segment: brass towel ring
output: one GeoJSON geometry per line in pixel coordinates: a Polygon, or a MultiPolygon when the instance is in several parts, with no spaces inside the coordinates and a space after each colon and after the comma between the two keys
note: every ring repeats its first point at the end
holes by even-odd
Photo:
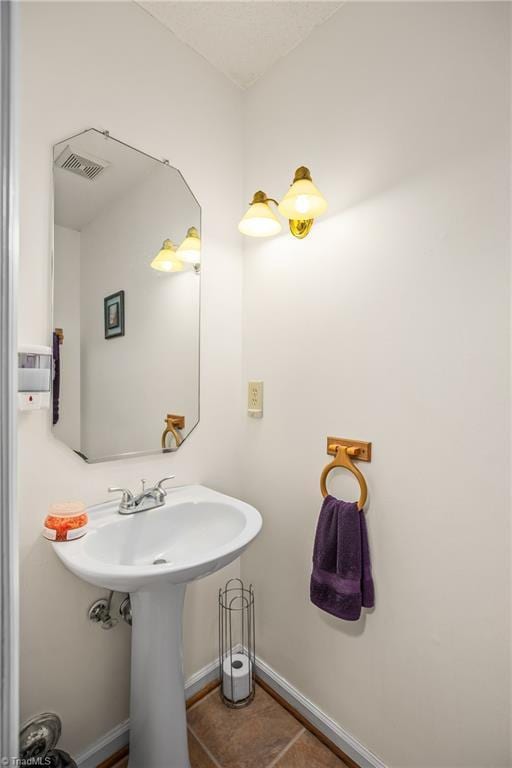
{"type": "Polygon", "coordinates": [[[166,427],[161,436],[161,443],[162,449],[166,450],[167,435],[172,434],[175,440],[176,446],[177,448],[183,443],[183,438],[179,430],[184,429],[185,425],[185,417],[173,414],[168,414],[165,420],[166,427]]]}
{"type": "Polygon", "coordinates": [[[331,470],[338,467],[347,469],[357,478],[360,488],[360,497],[358,503],[358,509],[362,511],[367,499],[367,485],[364,477],[360,470],[355,466],[350,457],[359,455],[361,449],[357,447],[351,447],[340,445],[328,445],[329,452],[336,451],[335,459],[325,467],[321,475],[320,484],[322,494],[324,498],[328,495],[326,484],[327,476],[331,470]]]}

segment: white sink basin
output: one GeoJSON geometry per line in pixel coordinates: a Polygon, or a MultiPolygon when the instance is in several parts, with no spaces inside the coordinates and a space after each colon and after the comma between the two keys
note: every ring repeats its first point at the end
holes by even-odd
{"type": "MultiPolygon", "coordinates": [[[[243,502],[199,485],[168,489],[165,506],[129,515],[119,515],[117,501],[89,508],[89,532],[78,540],[53,544],[55,552],[69,570],[86,581],[100,587],[130,593],[132,609],[132,640],[129,768],[189,768],[182,659],[182,615],[186,583],[214,572],[236,559],[261,530],[262,522],[259,511],[243,502]],[[166,563],[154,564],[156,559],[166,563]]],[[[212,638],[212,648],[217,639],[212,638]]]]}
{"type": "Polygon", "coordinates": [[[258,533],[262,524],[260,513],[248,504],[202,486],[182,486],[168,491],[165,506],[131,515],[118,514],[119,502],[111,502],[89,508],[89,531],[85,536],[74,541],[53,544],[56,553],[66,566],[79,577],[97,586],[118,591],[135,592],[156,582],[187,582],[207,575],[223,567],[236,558],[258,533]],[[153,564],[158,559],[167,560],[164,564],[153,564]]]}

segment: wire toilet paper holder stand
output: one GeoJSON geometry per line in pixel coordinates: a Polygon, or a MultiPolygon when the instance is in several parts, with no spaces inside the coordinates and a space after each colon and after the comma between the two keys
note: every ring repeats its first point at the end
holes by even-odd
{"type": "Polygon", "coordinates": [[[246,706],[253,700],[255,693],[255,609],[254,592],[252,583],[247,589],[240,578],[234,578],[227,581],[224,587],[219,589],[218,603],[219,619],[219,664],[220,696],[225,705],[232,708],[240,708],[246,706]],[[237,700],[233,674],[225,687],[224,673],[226,663],[229,670],[243,667],[243,663],[240,659],[240,655],[245,656],[249,667],[247,684],[248,694],[237,700]]]}

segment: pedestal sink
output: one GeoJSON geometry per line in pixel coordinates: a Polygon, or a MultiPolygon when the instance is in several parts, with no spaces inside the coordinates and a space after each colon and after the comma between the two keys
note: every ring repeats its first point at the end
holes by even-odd
{"type": "Polygon", "coordinates": [[[260,531],[262,522],[259,512],[247,503],[198,485],[169,489],[165,506],[127,516],[119,516],[117,503],[107,503],[89,508],[89,532],[79,540],[52,544],[56,553],[69,570],[89,583],[108,589],[130,593],[132,609],[132,640],[129,768],[190,768],[188,753],[182,657],[182,610],[187,583],[217,571],[238,557],[260,531]]]}

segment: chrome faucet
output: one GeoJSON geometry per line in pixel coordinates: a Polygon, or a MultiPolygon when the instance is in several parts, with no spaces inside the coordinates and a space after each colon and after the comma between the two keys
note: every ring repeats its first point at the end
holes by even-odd
{"type": "Polygon", "coordinates": [[[146,490],[145,485],[146,480],[142,479],[142,492],[135,496],[130,490],[122,488],[114,487],[108,488],[109,493],[118,492],[123,494],[118,509],[118,513],[124,515],[129,515],[144,511],[147,511],[161,506],[165,504],[166,491],[163,487],[163,483],[167,481],[175,478],[175,474],[164,478],[157,482],[155,486],[146,490]]]}

